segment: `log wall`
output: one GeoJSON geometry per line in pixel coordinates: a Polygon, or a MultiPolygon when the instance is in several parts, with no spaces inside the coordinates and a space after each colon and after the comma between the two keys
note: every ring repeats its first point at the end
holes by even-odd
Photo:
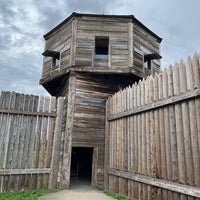
{"type": "Polygon", "coordinates": [[[160,45],[156,38],[150,35],[146,30],[142,29],[139,25],[135,24],[133,24],[133,67],[136,72],[137,73],[142,75],[142,77],[146,77],[148,75],[153,74],[153,76],[156,72],[159,73],[160,69],[160,60],[152,60],[151,63],[151,69],[148,69],[148,68],[144,66],[144,54],[156,53],[160,55],[160,45]]]}
{"type": "Polygon", "coordinates": [[[160,54],[160,44],[157,40],[157,38],[151,35],[148,31],[144,30],[141,26],[134,22],[129,19],[100,18],[98,17],[83,17],[78,20],[77,25],[75,61],[75,66],[87,66],[96,68],[101,67],[102,71],[107,71],[105,70],[109,68],[114,69],[121,69],[125,70],[130,67],[134,69],[135,73],[143,77],[152,73],[158,72],[160,69],[160,61],[152,60],[152,69],[149,70],[144,67],[144,53],[156,53],[160,54]],[[95,62],[95,36],[104,36],[109,37],[109,53],[107,61],[97,60],[95,62]],[[138,56],[138,52],[140,53],[138,56]]]}
{"type": "Polygon", "coordinates": [[[128,23],[129,19],[119,19],[92,17],[83,17],[78,20],[77,29],[77,41],[75,61],[75,65],[80,66],[78,65],[85,66],[106,68],[110,67],[115,68],[123,67],[121,68],[128,67],[128,23]],[[109,55],[105,62],[100,59],[95,59],[95,36],[104,36],[109,37],[109,55]]]}
{"type": "Polygon", "coordinates": [[[53,66],[53,59],[52,57],[44,56],[43,63],[42,75],[42,79],[47,79],[52,76],[54,77],[58,75],[60,71],[62,71],[66,69],[67,67],[71,66],[71,54],[73,44],[73,40],[72,33],[73,24],[70,19],[70,21],[62,26],[54,32],[47,37],[45,37],[45,45],[44,50],[48,50],[60,52],[60,63],[58,68],[54,69],[53,70],[52,64],[53,66]]]}
{"type": "Polygon", "coordinates": [[[177,64],[162,72],[154,77],[151,76],[135,85],[120,91],[112,96],[107,102],[106,142],[106,150],[105,167],[107,170],[105,174],[105,185],[107,189],[112,190],[136,199],[146,200],[147,199],[156,199],[189,200],[200,199],[200,55],[196,53],[192,58],[189,57],[186,63],[182,60],[177,64]]]}
{"type": "Polygon", "coordinates": [[[52,70],[52,57],[44,56],[43,70],[40,82],[42,85],[69,72],[69,70],[80,71],[88,71],[98,72],[106,74],[111,73],[129,73],[131,72],[141,78],[145,77],[150,74],[160,71],[160,60],[153,60],[151,69],[144,67],[144,55],[155,53],[160,54],[160,45],[161,39],[138,22],[133,20],[131,17],[109,16],[92,16],[82,14],[84,15],[77,15],[64,22],[45,36],[45,50],[60,52],[60,64],[58,68],[52,70]],[[108,55],[104,58],[95,55],[95,37],[105,37],[109,38],[108,47],[108,55]]]}
{"type": "Polygon", "coordinates": [[[57,106],[58,108],[63,101],[61,97],[58,104],[55,97],[49,97],[20,94],[13,92],[1,92],[0,95],[0,192],[15,191],[38,188],[48,188],[49,184],[49,173],[51,175],[52,157],[54,161],[56,156],[52,155],[53,144],[55,144],[54,131],[55,129],[56,133],[58,128],[54,129],[55,125],[60,127],[58,119],[62,116],[63,112],[56,112],[57,106]]]}
{"type": "MultiPolygon", "coordinates": [[[[121,84],[120,80],[121,76],[97,75],[85,73],[76,73],[75,94],[75,101],[73,117],[72,143],[72,146],[77,147],[94,147],[97,151],[97,166],[94,170],[93,173],[97,180],[94,180],[95,177],[92,177],[92,185],[103,185],[104,167],[105,131],[105,104],[108,97],[116,92],[121,84]]],[[[128,80],[123,80],[123,83],[128,85],[128,80]]],[[[132,77],[132,82],[135,82],[134,77],[132,77]]]]}

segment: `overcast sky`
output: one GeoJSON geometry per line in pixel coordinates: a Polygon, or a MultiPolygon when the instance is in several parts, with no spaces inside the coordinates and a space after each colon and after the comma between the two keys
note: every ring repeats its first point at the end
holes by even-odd
{"type": "Polygon", "coordinates": [[[1,0],[0,3],[0,75],[0,90],[14,91],[23,93],[42,94],[47,95],[46,91],[39,84],[39,80],[41,76],[42,64],[42,55],[44,43],[43,36],[46,33],[66,18],[73,12],[109,14],[122,14],[127,15],[132,14],[144,24],[163,39],[161,44],[162,68],[166,68],[170,65],[178,61],[183,57],[185,59],[196,51],[200,53],[200,0],[123,0],[56,0],[52,1],[48,0],[1,0]]]}

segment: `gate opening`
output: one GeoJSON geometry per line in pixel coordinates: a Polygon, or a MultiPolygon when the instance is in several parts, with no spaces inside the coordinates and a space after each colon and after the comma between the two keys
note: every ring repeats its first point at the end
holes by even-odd
{"type": "Polygon", "coordinates": [[[71,167],[71,172],[70,176],[71,180],[78,180],[90,182],[91,185],[92,171],[92,162],[93,152],[93,148],[83,147],[72,147],[71,167]]]}

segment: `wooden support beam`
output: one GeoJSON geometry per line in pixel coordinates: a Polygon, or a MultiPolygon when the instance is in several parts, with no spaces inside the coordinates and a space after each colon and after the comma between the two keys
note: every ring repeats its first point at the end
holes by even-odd
{"type": "Polygon", "coordinates": [[[28,111],[18,110],[4,109],[0,109],[0,115],[1,113],[4,114],[10,114],[19,115],[23,115],[38,116],[51,117],[55,117],[58,115],[54,112],[49,113],[51,112],[40,112],[28,111]]]}
{"type": "MultiPolygon", "coordinates": [[[[106,120],[105,129],[105,151],[104,166],[104,187],[107,191],[109,189],[108,184],[109,183],[108,174],[106,172],[107,168],[108,170],[109,164],[109,148],[113,148],[109,146],[109,122],[106,120]]],[[[108,100],[106,104],[106,118],[107,118],[108,113],[109,109],[108,109],[110,106],[110,101],[108,100]]]]}
{"type": "Polygon", "coordinates": [[[75,106],[74,104],[75,100],[76,82],[76,75],[71,73],[69,79],[69,89],[67,97],[68,102],[67,103],[67,107],[66,122],[65,131],[64,148],[63,163],[62,170],[62,174],[63,180],[62,178],[62,183],[61,187],[64,189],[68,189],[70,185],[70,173],[71,159],[72,141],[73,122],[74,118],[74,112],[75,106]]]}
{"type": "Polygon", "coordinates": [[[16,175],[20,175],[35,174],[49,174],[51,172],[51,168],[32,168],[28,169],[6,169],[0,170],[0,176],[16,175]]]}
{"type": "Polygon", "coordinates": [[[154,110],[162,107],[174,104],[187,100],[194,99],[198,98],[200,95],[200,89],[194,89],[196,90],[185,92],[187,93],[182,94],[167,98],[167,99],[162,100],[145,105],[141,107],[137,107],[127,111],[118,113],[119,114],[112,115],[108,115],[108,119],[106,120],[110,121],[118,119],[132,115],[137,114],[144,112],[151,111],[149,110],[154,110]]]}
{"type": "Polygon", "coordinates": [[[57,110],[57,116],[55,124],[54,135],[53,141],[52,154],[51,167],[52,169],[49,178],[49,188],[52,189],[56,189],[57,187],[57,183],[59,167],[59,160],[61,144],[62,128],[63,116],[64,112],[63,111],[64,105],[64,101],[63,97],[59,97],[58,99],[57,110]]]}
{"type": "Polygon", "coordinates": [[[159,179],[146,176],[138,174],[128,172],[117,170],[110,169],[106,172],[110,175],[112,175],[124,178],[138,182],[146,184],[152,186],[154,186],[172,191],[187,195],[200,198],[200,188],[190,186],[177,183],[159,179]]]}
{"type": "Polygon", "coordinates": [[[133,68],[133,37],[134,39],[133,34],[133,26],[132,22],[129,22],[128,25],[128,40],[129,38],[128,47],[128,55],[129,67],[132,68],[133,68]]]}

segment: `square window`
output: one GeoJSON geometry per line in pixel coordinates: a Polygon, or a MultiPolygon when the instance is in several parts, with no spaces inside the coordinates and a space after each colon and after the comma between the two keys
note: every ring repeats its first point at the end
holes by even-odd
{"type": "Polygon", "coordinates": [[[60,52],[56,51],[49,50],[45,50],[42,54],[44,56],[51,57],[52,59],[52,70],[59,68],[60,62],[60,52]]]}
{"type": "Polygon", "coordinates": [[[109,41],[109,37],[105,37],[97,36],[99,37],[95,37],[95,58],[98,59],[107,59],[108,57],[108,51],[109,41]]]}
{"type": "Polygon", "coordinates": [[[150,54],[145,54],[144,57],[144,67],[150,69],[151,69],[152,61],[152,60],[157,59],[161,59],[162,57],[157,53],[148,53],[150,54]]]}
{"type": "Polygon", "coordinates": [[[151,59],[147,58],[144,58],[144,67],[150,69],[151,69],[151,59]]]}
{"type": "Polygon", "coordinates": [[[60,62],[60,56],[61,55],[57,54],[52,57],[53,61],[52,65],[52,69],[56,69],[59,68],[60,62]]]}

